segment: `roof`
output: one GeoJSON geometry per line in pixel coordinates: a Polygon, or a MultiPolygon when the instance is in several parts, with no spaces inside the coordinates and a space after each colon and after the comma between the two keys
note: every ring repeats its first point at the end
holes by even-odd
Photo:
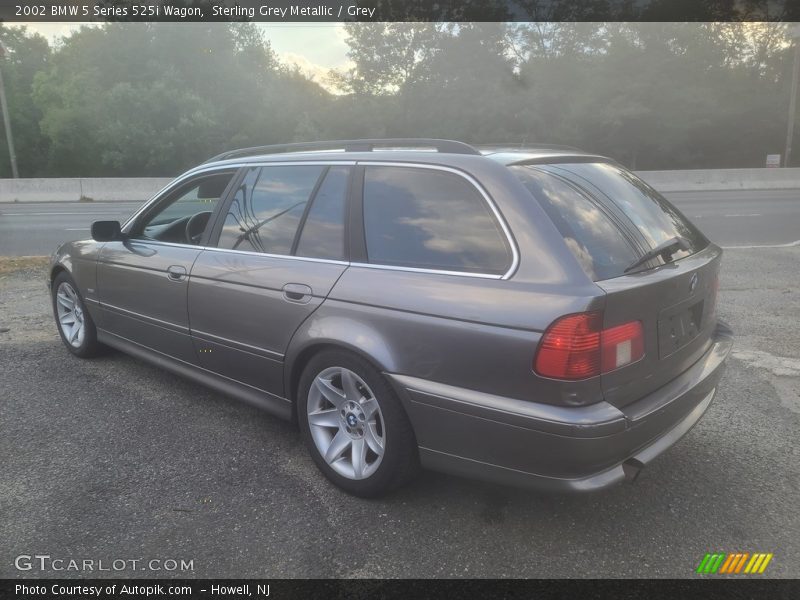
{"type": "Polygon", "coordinates": [[[505,166],[517,164],[537,164],[570,161],[568,162],[609,161],[606,157],[588,153],[572,147],[545,144],[520,147],[513,144],[499,144],[472,146],[458,141],[420,138],[388,139],[376,140],[340,140],[256,147],[229,151],[209,159],[203,166],[292,161],[305,162],[317,160],[332,161],[387,161],[456,164],[463,164],[488,158],[505,166]]]}
{"type": "Polygon", "coordinates": [[[599,155],[588,153],[578,150],[573,151],[567,150],[547,150],[527,149],[520,150],[488,152],[483,155],[506,166],[528,164],[544,164],[558,162],[608,162],[613,159],[599,155]]]}

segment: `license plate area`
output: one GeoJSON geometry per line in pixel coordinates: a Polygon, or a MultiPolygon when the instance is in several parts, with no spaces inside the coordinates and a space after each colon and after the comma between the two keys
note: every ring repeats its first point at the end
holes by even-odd
{"type": "Polygon", "coordinates": [[[682,303],[678,306],[667,309],[660,314],[658,322],[659,346],[659,357],[663,359],[673,354],[697,338],[701,330],[704,301],[700,300],[688,305],[682,303]]]}

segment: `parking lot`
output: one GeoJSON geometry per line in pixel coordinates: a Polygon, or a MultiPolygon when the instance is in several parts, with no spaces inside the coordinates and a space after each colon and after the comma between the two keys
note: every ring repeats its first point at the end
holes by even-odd
{"type": "Polygon", "coordinates": [[[116,352],[88,362],[73,358],[61,345],[51,318],[42,267],[24,263],[0,276],[0,537],[0,577],[87,576],[87,572],[19,571],[14,567],[15,556],[41,554],[66,559],[193,560],[191,572],[123,570],[123,576],[274,577],[690,577],[706,552],[774,552],[766,577],[797,577],[800,570],[800,447],[797,443],[800,430],[800,247],[727,249],[721,283],[720,314],[737,332],[735,349],[717,397],[703,420],[676,446],[645,469],[637,482],[590,495],[552,495],[486,484],[428,472],[411,485],[381,500],[351,498],[326,482],[307,455],[294,426],[116,352]]]}

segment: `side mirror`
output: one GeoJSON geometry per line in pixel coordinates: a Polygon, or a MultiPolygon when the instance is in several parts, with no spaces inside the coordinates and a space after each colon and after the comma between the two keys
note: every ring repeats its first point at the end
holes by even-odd
{"type": "Polygon", "coordinates": [[[120,221],[96,221],[92,223],[91,230],[91,236],[93,240],[100,242],[106,242],[118,240],[122,238],[120,221]]]}

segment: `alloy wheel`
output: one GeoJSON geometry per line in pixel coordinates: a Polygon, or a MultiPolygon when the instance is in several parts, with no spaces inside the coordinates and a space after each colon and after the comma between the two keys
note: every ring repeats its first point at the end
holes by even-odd
{"type": "Polygon", "coordinates": [[[57,314],[59,327],[64,337],[71,346],[75,348],[80,348],[84,341],[86,330],[85,319],[82,306],[75,290],[68,282],[61,282],[57,289],[56,296],[57,314]]]}
{"type": "Polygon", "coordinates": [[[349,479],[359,480],[368,478],[377,470],[384,455],[386,437],[384,421],[378,401],[364,380],[351,370],[341,367],[331,367],[324,370],[315,377],[309,391],[307,402],[307,415],[311,436],[317,449],[328,465],[341,475],[349,479]]]}

